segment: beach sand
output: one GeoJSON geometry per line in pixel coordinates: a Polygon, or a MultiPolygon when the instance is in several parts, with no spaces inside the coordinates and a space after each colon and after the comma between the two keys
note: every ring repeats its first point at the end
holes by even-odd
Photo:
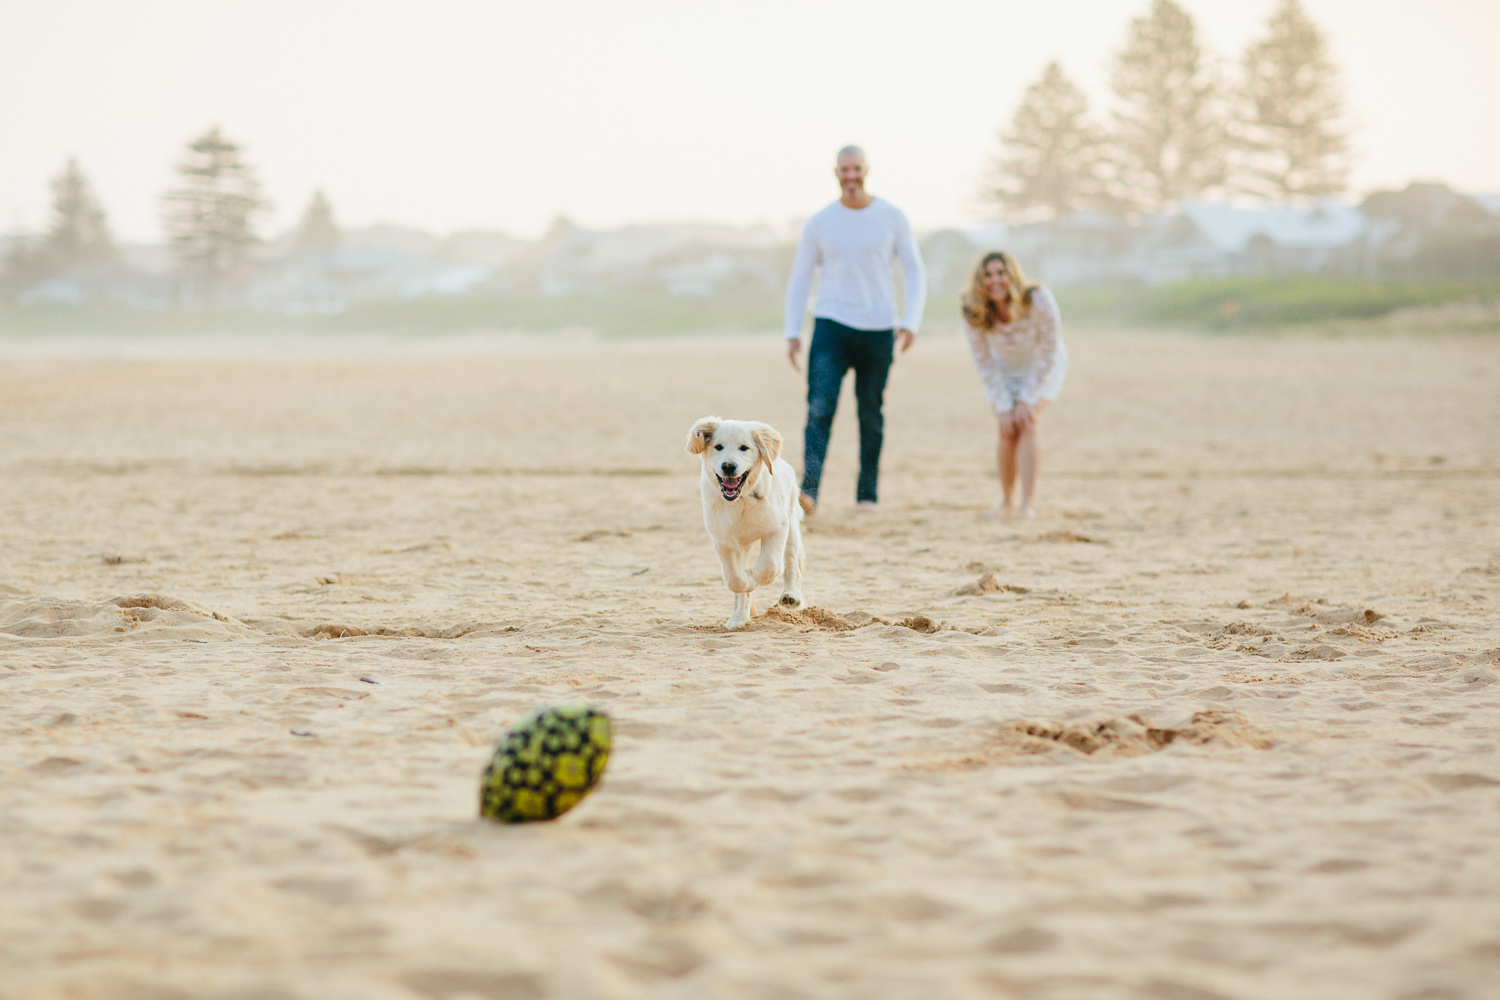
{"type": "Polygon", "coordinates": [[[1481,1000],[1500,988],[1500,338],[1297,339],[1075,334],[1069,385],[1047,416],[1039,519],[991,521],[993,426],[961,340],[929,337],[892,372],[881,509],[853,509],[855,430],[847,396],[835,430],[823,508],[807,529],[806,613],[761,615],[741,634],[722,630],[731,603],[703,529],[687,427],[705,413],[771,421],[799,465],[803,390],[774,337],[547,348],[523,343],[482,355],[159,360],[17,353],[0,359],[0,991],[4,1000],[527,1000],[531,998],[1056,998],[1481,1000]],[[581,700],[615,717],[616,749],[601,787],[559,822],[507,828],[475,819],[479,773],[496,738],[534,705],[581,700]]]}

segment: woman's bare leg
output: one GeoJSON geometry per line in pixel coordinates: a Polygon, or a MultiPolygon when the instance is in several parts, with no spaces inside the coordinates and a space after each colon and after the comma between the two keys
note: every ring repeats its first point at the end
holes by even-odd
{"type": "Polygon", "coordinates": [[[1014,493],[1018,472],[1018,437],[1012,433],[1001,437],[999,449],[999,475],[1004,507],[1008,509],[1014,509],[1014,493]]]}
{"type": "Polygon", "coordinates": [[[1034,501],[1041,454],[1039,439],[1039,419],[1048,402],[1044,400],[1035,404],[1033,417],[1019,434],[1015,449],[1016,455],[1015,462],[1017,466],[1021,483],[1021,517],[1035,517],[1034,501]]]}
{"type": "Polygon", "coordinates": [[[1036,423],[1033,421],[1020,435],[1014,449],[1014,463],[1017,468],[1021,484],[1021,517],[1035,517],[1034,500],[1038,468],[1040,457],[1040,450],[1036,423]]]}
{"type": "Polygon", "coordinates": [[[1013,425],[1002,421],[1000,426],[997,453],[998,474],[1003,500],[988,512],[992,516],[998,515],[1011,516],[1015,513],[1014,492],[1017,476],[1017,436],[1013,425]]]}

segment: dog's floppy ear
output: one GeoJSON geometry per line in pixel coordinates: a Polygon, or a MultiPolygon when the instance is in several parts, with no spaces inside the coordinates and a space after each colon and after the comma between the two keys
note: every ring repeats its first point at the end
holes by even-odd
{"type": "Polygon", "coordinates": [[[717,416],[707,416],[698,420],[692,427],[688,435],[687,450],[693,454],[702,454],[707,448],[709,441],[723,419],[717,416]]]}
{"type": "Polygon", "coordinates": [[[773,464],[780,456],[783,444],[783,440],[781,436],[775,429],[764,423],[760,423],[752,435],[758,449],[761,461],[765,464],[768,475],[774,476],[773,464]]]}

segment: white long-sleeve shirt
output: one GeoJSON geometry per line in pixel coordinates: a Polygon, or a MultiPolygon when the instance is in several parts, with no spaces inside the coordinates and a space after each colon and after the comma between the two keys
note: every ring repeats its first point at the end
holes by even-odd
{"type": "Polygon", "coordinates": [[[1057,303],[1050,290],[1038,286],[1032,294],[1031,306],[1027,315],[984,331],[965,324],[973,360],[990,402],[997,414],[1011,410],[1018,400],[1034,406],[1040,399],[1053,399],[1059,393],[1067,368],[1067,353],[1060,334],[1061,319],[1057,303]]]}
{"type": "Polygon", "coordinates": [[[820,268],[819,293],[812,314],[859,330],[919,329],[925,303],[926,291],[924,266],[907,218],[898,208],[876,197],[863,209],[850,209],[837,200],[810,218],[803,228],[787,290],[785,305],[785,330],[787,339],[799,338],[815,271],[820,268]],[[905,291],[905,310],[898,315],[892,270],[893,261],[900,264],[905,291]]]}

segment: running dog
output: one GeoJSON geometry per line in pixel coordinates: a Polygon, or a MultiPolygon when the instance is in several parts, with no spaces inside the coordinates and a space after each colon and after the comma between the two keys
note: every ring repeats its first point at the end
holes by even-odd
{"type": "Polygon", "coordinates": [[[799,584],[803,565],[802,518],[794,469],[780,457],[783,442],[780,434],[764,422],[727,420],[712,415],[696,421],[688,436],[688,452],[702,457],[700,488],[705,525],[721,564],[725,584],[734,595],[733,610],[725,626],[732,630],[745,626],[753,615],[752,591],[782,575],[783,586],[779,604],[796,609],[804,606],[799,584]]]}

